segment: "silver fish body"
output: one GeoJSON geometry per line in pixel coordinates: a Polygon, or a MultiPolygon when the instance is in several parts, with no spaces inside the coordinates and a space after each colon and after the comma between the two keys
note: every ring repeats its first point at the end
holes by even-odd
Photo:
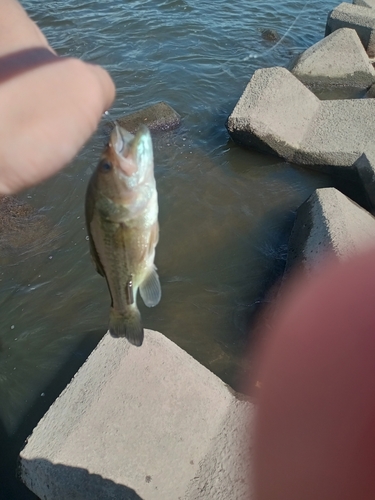
{"type": "Polygon", "coordinates": [[[138,288],[145,305],[153,308],[161,299],[161,290],[159,280],[154,263],[155,251],[159,236],[157,190],[154,176],[153,153],[151,137],[148,129],[142,126],[135,136],[116,125],[111,134],[109,142],[103,152],[98,165],[90,180],[86,195],[86,221],[90,242],[90,251],[98,273],[106,278],[112,301],[110,310],[109,331],[114,337],[125,337],[133,344],[138,346],[142,344],[144,335],[139,311],[136,303],[138,288]]]}

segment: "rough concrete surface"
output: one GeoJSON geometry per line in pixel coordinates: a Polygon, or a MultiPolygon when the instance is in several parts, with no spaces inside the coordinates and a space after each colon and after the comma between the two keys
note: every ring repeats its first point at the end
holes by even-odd
{"type": "Polygon", "coordinates": [[[364,6],[346,3],[342,3],[331,11],[328,16],[326,27],[326,36],[338,29],[343,28],[350,28],[355,29],[369,56],[372,57],[375,55],[375,40],[374,36],[375,30],[375,10],[369,8],[364,6]]]}
{"type": "Polygon", "coordinates": [[[353,164],[375,139],[375,101],[371,99],[346,99],[344,100],[322,101],[319,111],[311,122],[310,127],[301,145],[300,150],[295,152],[293,159],[296,163],[308,164],[317,166],[322,165],[342,166],[351,168],[353,164]]]}
{"type": "Polygon", "coordinates": [[[335,255],[340,260],[344,259],[355,253],[375,244],[375,218],[365,210],[334,188],[323,188],[316,190],[298,210],[295,222],[290,236],[287,263],[286,267],[287,273],[296,266],[302,267],[303,271],[310,272],[326,257],[327,253],[335,255]]]}
{"type": "Polygon", "coordinates": [[[321,101],[285,68],[276,68],[257,69],[227,121],[227,128],[233,140],[250,148],[254,147],[278,155],[291,162],[307,165],[330,173],[340,167],[352,168],[353,164],[375,139],[375,99],[353,99],[321,101]]]}
{"type": "Polygon", "coordinates": [[[357,5],[369,8],[375,8],[375,0],[353,0],[352,4],[357,5]]]}
{"type": "Polygon", "coordinates": [[[227,121],[227,128],[232,138],[237,142],[249,147],[259,147],[269,152],[273,152],[283,157],[288,157],[299,147],[309,128],[312,120],[320,107],[320,100],[286,69],[278,67],[260,69],[255,72],[241,97],[227,121]]]}
{"type": "Polygon", "coordinates": [[[373,148],[365,152],[356,162],[354,166],[357,170],[368,199],[370,205],[373,211],[375,211],[375,149],[373,148]]]}
{"type": "Polygon", "coordinates": [[[299,80],[306,84],[325,85],[329,86],[335,85],[355,87],[363,89],[370,87],[375,80],[375,71],[355,30],[347,28],[341,28],[334,32],[305,51],[298,59],[291,71],[299,80]]]}
{"type": "Polygon", "coordinates": [[[148,128],[152,131],[163,131],[175,129],[181,124],[181,117],[174,109],[165,102],[162,101],[134,113],[120,117],[117,121],[121,126],[132,133],[136,132],[141,124],[147,125],[148,128]]]}
{"type": "Polygon", "coordinates": [[[246,500],[250,498],[248,479],[250,466],[248,430],[254,407],[248,402],[239,400],[225,384],[181,349],[158,332],[146,330],[144,346],[138,348],[121,339],[114,339],[107,334],[70,383],[36,427],[20,455],[20,474],[23,481],[36,495],[46,500],[100,499],[153,500],[229,500],[246,500]]]}
{"type": "Polygon", "coordinates": [[[375,84],[373,84],[369,89],[364,97],[367,98],[375,98],[375,84]]]}

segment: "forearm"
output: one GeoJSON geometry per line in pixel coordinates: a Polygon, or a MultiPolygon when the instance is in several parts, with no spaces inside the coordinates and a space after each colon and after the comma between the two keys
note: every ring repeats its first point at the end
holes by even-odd
{"type": "Polygon", "coordinates": [[[50,49],[48,42],[42,33],[36,25],[28,16],[20,4],[15,0],[0,0],[0,57],[10,53],[36,47],[45,47],[50,49]]]}

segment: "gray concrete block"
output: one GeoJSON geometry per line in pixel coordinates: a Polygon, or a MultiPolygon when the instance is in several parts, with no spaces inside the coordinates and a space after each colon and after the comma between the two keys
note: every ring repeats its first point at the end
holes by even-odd
{"type": "Polygon", "coordinates": [[[366,7],[346,3],[342,3],[331,11],[328,17],[326,27],[326,36],[341,28],[350,28],[355,29],[369,56],[372,57],[375,55],[375,42],[374,38],[375,24],[375,11],[366,7]]]}
{"type": "Polygon", "coordinates": [[[355,87],[363,89],[370,87],[375,80],[375,71],[355,30],[347,28],[343,28],[337,30],[305,51],[298,59],[291,71],[299,80],[306,84],[310,84],[328,86],[335,85],[355,87]]]}
{"type": "Polygon", "coordinates": [[[298,266],[308,273],[312,272],[327,255],[333,255],[340,260],[344,260],[355,253],[375,245],[375,218],[365,210],[334,188],[323,188],[316,190],[298,210],[296,218],[289,241],[289,248],[286,268],[287,272],[298,266]]]}
{"type": "Polygon", "coordinates": [[[314,166],[330,173],[329,166],[353,168],[354,163],[375,139],[375,100],[369,99],[358,99],[348,100],[322,101],[319,111],[311,122],[309,130],[301,144],[300,150],[296,152],[293,158],[294,162],[314,166]],[[325,164],[329,168],[322,168],[325,164]]]}
{"type": "Polygon", "coordinates": [[[364,97],[367,98],[375,98],[375,84],[373,84],[368,90],[364,97]]]}
{"type": "Polygon", "coordinates": [[[353,170],[353,164],[375,139],[375,99],[365,99],[321,101],[311,92],[293,75],[284,68],[265,68],[255,72],[251,80],[229,118],[227,124],[228,130],[233,140],[247,147],[255,147],[278,155],[291,162],[312,166],[325,172],[332,173],[345,166],[346,170],[353,170]]]}
{"type": "Polygon", "coordinates": [[[355,5],[361,6],[369,8],[375,8],[375,0],[353,0],[352,4],[353,3],[355,5]]]}
{"type": "Polygon", "coordinates": [[[163,131],[175,129],[181,124],[181,117],[174,109],[165,102],[162,101],[134,113],[120,117],[117,121],[121,126],[132,133],[136,132],[141,124],[147,125],[148,128],[152,131],[163,131]]]}
{"type": "Polygon", "coordinates": [[[146,330],[144,345],[140,349],[106,335],[70,383],[36,427],[20,455],[20,476],[25,483],[38,497],[48,500],[132,499],[137,500],[221,500],[248,500],[251,496],[248,479],[250,467],[248,427],[253,415],[253,405],[239,398],[219,379],[160,333],[146,330]]]}
{"type": "Polygon", "coordinates": [[[354,165],[358,172],[361,181],[367,196],[367,198],[373,211],[375,211],[375,148],[367,151],[358,159],[354,165]]]}
{"type": "Polygon", "coordinates": [[[257,70],[254,74],[241,97],[227,121],[227,128],[233,140],[248,147],[254,147],[268,152],[275,153],[285,158],[291,158],[297,148],[298,149],[310,126],[311,121],[320,108],[320,100],[285,68],[274,67],[257,70]]]}

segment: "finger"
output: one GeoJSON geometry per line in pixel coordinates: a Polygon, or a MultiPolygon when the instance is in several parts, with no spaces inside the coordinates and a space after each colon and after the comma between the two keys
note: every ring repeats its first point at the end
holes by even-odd
{"type": "Polygon", "coordinates": [[[87,64],[90,69],[95,77],[100,88],[100,92],[102,96],[102,113],[110,108],[115,98],[116,92],[115,85],[112,79],[107,71],[101,67],[96,65],[91,64],[87,64]]]}

